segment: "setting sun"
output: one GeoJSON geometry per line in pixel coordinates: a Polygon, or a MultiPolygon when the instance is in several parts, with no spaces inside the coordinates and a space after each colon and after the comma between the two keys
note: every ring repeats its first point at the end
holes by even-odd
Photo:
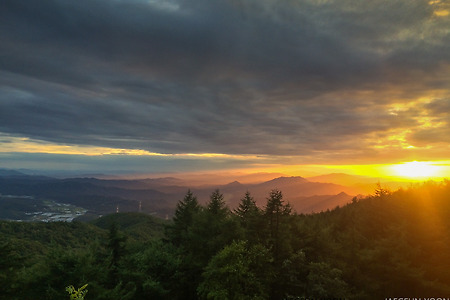
{"type": "Polygon", "coordinates": [[[392,166],[393,170],[397,176],[413,178],[436,177],[440,176],[441,167],[433,164],[429,162],[422,162],[415,161],[409,162],[392,166]]]}

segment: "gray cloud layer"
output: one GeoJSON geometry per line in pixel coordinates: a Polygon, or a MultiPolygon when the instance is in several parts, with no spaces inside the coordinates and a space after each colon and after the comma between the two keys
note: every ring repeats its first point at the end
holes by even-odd
{"type": "Polygon", "coordinates": [[[201,0],[141,0],[39,1],[3,0],[0,12],[0,132],[58,143],[144,149],[164,153],[205,153],[292,155],[312,156],[326,153],[325,157],[347,157],[350,150],[355,155],[374,155],[373,141],[394,130],[409,131],[407,143],[417,146],[440,143],[449,148],[450,25],[449,16],[437,16],[434,12],[445,4],[414,0],[335,1],[291,0],[221,0],[217,1],[201,0]],[[430,97],[428,102],[393,114],[390,105],[411,103],[421,97],[430,97]],[[420,118],[425,114],[439,125],[421,128],[420,118]]]}

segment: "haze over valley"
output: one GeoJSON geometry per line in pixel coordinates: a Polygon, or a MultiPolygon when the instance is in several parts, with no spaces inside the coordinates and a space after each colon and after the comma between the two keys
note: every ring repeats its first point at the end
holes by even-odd
{"type": "MultiPolygon", "coordinates": [[[[235,178],[243,182],[236,180],[224,184],[225,180],[229,180],[231,175],[195,174],[179,174],[180,178],[164,177],[136,179],[104,178],[109,176],[59,178],[27,174],[14,170],[0,169],[0,218],[16,220],[46,221],[71,221],[75,218],[85,220],[116,212],[142,212],[164,218],[172,218],[177,202],[182,199],[188,190],[197,196],[200,203],[207,203],[212,192],[217,189],[224,195],[224,199],[229,209],[235,209],[246,192],[250,192],[259,207],[263,207],[270,192],[275,189],[282,191],[284,199],[290,204],[297,213],[310,213],[330,210],[348,203],[355,197],[362,197],[373,193],[380,181],[375,178],[337,174],[330,174],[308,178],[297,176],[279,176],[283,174],[264,173],[248,174],[236,174],[235,178]]],[[[406,187],[410,184],[398,182],[383,183],[383,188],[390,189],[402,186],[406,187]]]]}

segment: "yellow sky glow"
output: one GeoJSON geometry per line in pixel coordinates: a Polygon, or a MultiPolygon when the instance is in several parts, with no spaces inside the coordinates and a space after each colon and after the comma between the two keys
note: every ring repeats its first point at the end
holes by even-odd
{"type": "Polygon", "coordinates": [[[399,176],[403,177],[416,178],[425,178],[440,177],[444,170],[444,167],[436,165],[431,162],[424,162],[412,161],[414,162],[409,162],[401,164],[394,165],[391,167],[394,173],[399,176]]]}
{"type": "Polygon", "coordinates": [[[257,158],[257,156],[249,155],[233,155],[217,153],[190,153],[170,154],[158,153],[140,149],[127,149],[117,148],[99,147],[91,146],[71,145],[55,144],[42,141],[19,137],[7,137],[11,141],[8,143],[2,144],[0,151],[4,153],[9,152],[34,153],[60,154],[71,155],[101,156],[102,155],[121,155],[144,156],[173,157],[198,158],[223,158],[244,159],[257,158]]]}
{"type": "Polygon", "coordinates": [[[429,1],[428,4],[435,7],[434,11],[434,15],[440,17],[444,17],[449,15],[449,9],[448,11],[449,5],[445,0],[431,0],[433,1],[429,1]]]}
{"type": "MultiPolygon", "coordinates": [[[[357,164],[351,165],[311,164],[295,164],[295,158],[291,158],[291,163],[279,164],[275,161],[269,161],[267,156],[245,155],[237,155],[214,153],[201,153],[197,154],[193,153],[169,154],[158,153],[137,149],[125,149],[87,146],[55,144],[42,141],[16,137],[7,137],[12,142],[3,144],[0,148],[0,152],[40,153],[70,155],[100,156],[107,155],[127,155],[131,156],[164,157],[182,159],[212,159],[253,160],[252,166],[244,170],[246,172],[275,172],[293,176],[301,176],[306,177],[323,174],[334,173],[346,173],[352,175],[358,175],[392,180],[415,181],[421,181],[431,179],[440,180],[444,178],[450,178],[450,161],[419,161],[401,162],[393,164],[357,164]]],[[[398,137],[403,148],[409,146],[402,143],[402,139],[398,137]]]]}
{"type": "Polygon", "coordinates": [[[345,173],[351,175],[357,175],[377,178],[385,180],[413,181],[437,180],[450,179],[450,161],[412,161],[393,164],[341,165],[301,165],[286,167],[281,166],[271,170],[275,172],[285,173],[289,175],[311,176],[330,173],[345,173]]]}
{"type": "Polygon", "coordinates": [[[447,16],[449,15],[449,11],[447,10],[438,10],[434,11],[434,13],[435,15],[440,17],[447,16]]]}

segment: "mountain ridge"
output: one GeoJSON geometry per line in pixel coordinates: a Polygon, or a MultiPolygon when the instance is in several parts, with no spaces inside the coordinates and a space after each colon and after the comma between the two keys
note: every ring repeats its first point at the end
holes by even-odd
{"type": "MultiPolygon", "coordinates": [[[[285,201],[290,203],[298,213],[310,213],[333,208],[338,205],[345,205],[355,195],[360,194],[357,189],[348,186],[326,182],[314,182],[300,176],[281,176],[257,183],[242,183],[236,180],[220,185],[210,183],[205,185],[197,186],[190,186],[186,180],[174,177],[168,177],[137,179],[102,179],[90,177],[78,178],[66,178],[62,179],[47,177],[43,181],[41,175],[25,175],[24,177],[0,176],[0,195],[27,195],[43,199],[49,199],[58,203],[66,203],[86,208],[89,213],[105,214],[117,211],[142,212],[154,214],[162,218],[172,215],[178,202],[183,199],[187,191],[191,190],[198,199],[201,204],[207,203],[211,194],[215,189],[219,189],[230,209],[237,207],[247,190],[255,200],[258,206],[264,207],[271,190],[276,189],[282,191],[285,201]]],[[[16,172],[4,171],[3,174],[17,174],[16,172]]],[[[341,177],[347,177],[347,174],[340,174],[341,177]]],[[[336,174],[329,174],[329,177],[336,176],[336,174]]]]}

